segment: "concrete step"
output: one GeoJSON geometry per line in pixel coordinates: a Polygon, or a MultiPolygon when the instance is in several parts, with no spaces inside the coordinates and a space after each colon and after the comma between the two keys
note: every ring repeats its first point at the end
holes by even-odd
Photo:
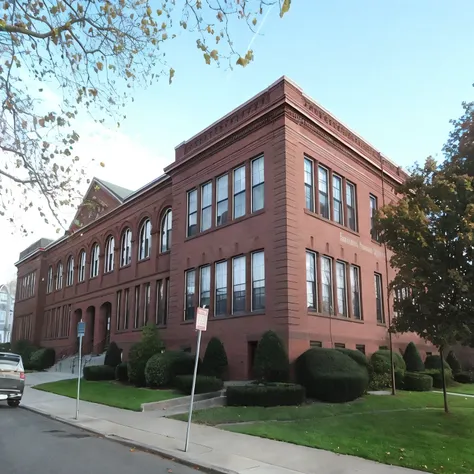
{"type": "MultiPolygon", "coordinates": [[[[184,406],[189,406],[191,398],[190,396],[185,396],[159,402],[154,402],[142,404],[142,411],[146,412],[153,411],[163,411],[172,409],[177,407],[184,406]]],[[[221,390],[219,391],[195,395],[194,400],[194,405],[200,402],[224,396],[225,390],[221,390]]]]}
{"type": "MultiPolygon", "coordinates": [[[[223,406],[227,405],[226,404],[226,396],[219,396],[221,397],[216,397],[198,401],[193,404],[193,411],[201,410],[206,409],[223,406]]],[[[164,410],[160,412],[160,416],[167,417],[172,416],[189,412],[189,404],[182,405],[176,406],[168,410],[164,410]]]]}

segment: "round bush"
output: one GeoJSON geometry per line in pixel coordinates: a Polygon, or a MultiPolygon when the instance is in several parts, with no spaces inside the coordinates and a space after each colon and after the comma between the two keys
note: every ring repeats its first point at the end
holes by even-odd
{"type": "Polygon", "coordinates": [[[128,379],[128,374],[127,363],[123,362],[122,362],[116,366],[115,371],[115,379],[121,382],[128,382],[129,378],[128,379]]]}
{"type": "Polygon", "coordinates": [[[323,401],[332,402],[345,402],[354,400],[362,396],[368,387],[369,378],[367,369],[361,366],[348,356],[334,349],[313,348],[303,353],[295,362],[295,367],[297,382],[305,387],[307,396],[323,401]]]}
{"type": "MultiPolygon", "coordinates": [[[[223,386],[223,381],[217,377],[209,376],[197,375],[196,380],[195,390],[195,394],[215,392],[222,390],[223,386]]],[[[179,375],[174,380],[174,384],[175,388],[184,394],[189,395],[191,394],[192,388],[193,375],[179,375]]]]}
{"type": "Polygon", "coordinates": [[[121,355],[122,351],[121,350],[116,343],[112,341],[109,346],[106,353],[104,361],[104,365],[107,365],[114,368],[122,362],[122,359],[121,355]]]}
{"type": "Polygon", "coordinates": [[[190,354],[180,351],[170,351],[163,353],[157,354],[150,358],[146,364],[145,371],[146,385],[154,388],[166,386],[170,384],[174,377],[181,375],[188,375],[193,373],[194,365],[194,359],[190,354]]]}
{"type": "Polygon", "coordinates": [[[450,367],[453,373],[454,374],[458,374],[462,372],[462,369],[461,364],[453,351],[450,351],[447,356],[446,361],[450,367]]]}
{"type": "Polygon", "coordinates": [[[360,365],[367,368],[368,370],[370,364],[369,360],[365,354],[358,350],[349,349],[345,348],[336,348],[336,350],[348,356],[360,365]]]}
{"type": "Polygon", "coordinates": [[[404,353],[403,357],[406,364],[406,370],[410,372],[421,372],[425,370],[425,367],[416,345],[411,341],[407,346],[404,353]]]}
{"type": "MultiPolygon", "coordinates": [[[[426,357],[425,362],[425,369],[428,370],[436,369],[437,370],[441,370],[441,359],[440,355],[430,355],[426,357]]],[[[451,370],[450,366],[449,365],[446,361],[443,361],[445,369],[451,370]]]]}
{"type": "MultiPolygon", "coordinates": [[[[379,350],[372,354],[371,359],[371,363],[373,367],[374,372],[380,374],[389,373],[391,372],[390,363],[390,350],[379,350]]],[[[397,352],[393,351],[393,362],[396,370],[403,372],[406,370],[406,365],[404,360],[402,356],[397,352]]]]}
{"type": "Polygon", "coordinates": [[[227,406],[256,406],[267,407],[280,406],[301,405],[305,400],[305,389],[300,385],[285,383],[269,383],[267,384],[253,384],[238,386],[229,386],[226,391],[227,401],[227,406]]]}
{"type": "Polygon", "coordinates": [[[85,380],[92,381],[115,380],[115,369],[109,366],[101,365],[94,366],[85,366],[83,370],[83,375],[85,380]]]}
{"type": "Polygon", "coordinates": [[[454,378],[456,382],[463,384],[467,384],[474,383],[474,373],[465,371],[466,372],[460,372],[454,375],[454,378]]]}
{"type": "Polygon", "coordinates": [[[406,372],[404,379],[404,390],[411,391],[428,391],[432,390],[433,386],[433,379],[428,375],[418,372],[406,372]]]}
{"type": "Polygon", "coordinates": [[[254,363],[254,374],[257,380],[267,382],[286,382],[289,380],[290,370],[289,358],[281,338],[274,331],[268,331],[264,333],[257,346],[254,363]]]}
{"type": "Polygon", "coordinates": [[[45,370],[53,366],[55,362],[56,357],[55,348],[41,348],[31,354],[29,365],[31,369],[40,371],[45,370]]]}
{"type": "Polygon", "coordinates": [[[228,366],[228,360],[224,346],[220,339],[216,337],[212,337],[207,346],[203,360],[202,366],[203,374],[220,378],[224,378],[226,374],[228,366]]]}
{"type": "MultiPolygon", "coordinates": [[[[443,382],[442,373],[440,369],[428,369],[430,370],[425,370],[424,374],[430,376],[433,380],[433,388],[443,388],[443,382]]],[[[448,387],[453,385],[453,378],[452,373],[450,369],[445,369],[445,383],[447,387],[448,387]]]]}

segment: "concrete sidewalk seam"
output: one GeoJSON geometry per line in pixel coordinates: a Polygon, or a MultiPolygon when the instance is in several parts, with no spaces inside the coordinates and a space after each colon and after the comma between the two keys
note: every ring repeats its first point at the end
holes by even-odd
{"type": "Polygon", "coordinates": [[[202,469],[206,471],[210,474],[240,474],[236,471],[230,470],[209,464],[200,460],[196,461],[180,456],[181,453],[177,453],[163,448],[152,447],[143,443],[137,442],[112,434],[106,434],[92,428],[82,426],[77,422],[60,417],[30,406],[20,405],[21,408],[65,424],[94,434],[101,437],[121,444],[133,448],[137,448],[142,451],[153,453],[171,461],[175,461],[188,467],[202,469]]]}

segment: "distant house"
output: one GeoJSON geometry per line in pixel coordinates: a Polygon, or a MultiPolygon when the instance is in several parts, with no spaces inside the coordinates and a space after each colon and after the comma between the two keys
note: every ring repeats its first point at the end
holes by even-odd
{"type": "Polygon", "coordinates": [[[0,285],[0,343],[10,342],[13,322],[13,316],[15,300],[14,289],[10,289],[8,285],[0,285]]]}

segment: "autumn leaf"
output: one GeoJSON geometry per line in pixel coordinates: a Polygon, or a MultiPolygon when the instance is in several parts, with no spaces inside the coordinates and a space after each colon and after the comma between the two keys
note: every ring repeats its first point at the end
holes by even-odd
{"type": "Polygon", "coordinates": [[[101,62],[97,62],[97,64],[96,65],[98,70],[101,71],[103,70],[103,63],[101,62]]]}

